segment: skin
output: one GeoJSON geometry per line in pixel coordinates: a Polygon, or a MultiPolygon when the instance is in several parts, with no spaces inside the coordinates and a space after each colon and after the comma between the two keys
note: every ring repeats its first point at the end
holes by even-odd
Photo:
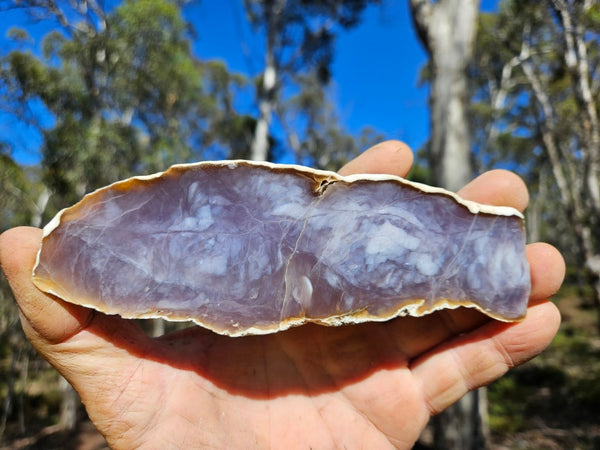
{"type": "MultiPolygon", "coordinates": [[[[471,390],[487,384],[540,353],[548,345],[558,329],[560,318],[557,308],[547,300],[560,287],[566,267],[557,249],[541,243],[527,245],[527,255],[531,267],[532,289],[527,319],[517,323],[496,322],[473,310],[464,308],[439,312],[420,318],[399,318],[386,322],[331,328],[310,324],[273,335],[229,338],[195,327],[158,338],[149,338],[136,323],[60,301],[35,289],[30,279],[42,233],[39,229],[22,227],[6,231],[0,238],[0,262],[20,308],[22,325],[32,345],[78,390],[92,421],[113,448],[267,448],[411,448],[430,418],[450,405],[471,390]]],[[[483,174],[459,191],[462,196],[475,201],[524,209],[529,201],[526,186],[515,174],[499,170],[483,174]]],[[[413,162],[412,152],[400,142],[388,141],[369,149],[339,171],[345,175],[353,173],[387,173],[405,176],[413,162]]]]}

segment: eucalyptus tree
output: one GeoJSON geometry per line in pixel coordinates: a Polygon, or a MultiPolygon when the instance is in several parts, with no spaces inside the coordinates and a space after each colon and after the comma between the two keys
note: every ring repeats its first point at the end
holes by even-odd
{"type": "MultiPolygon", "coordinates": [[[[250,158],[256,160],[264,160],[270,157],[270,133],[274,114],[282,121],[283,87],[297,86],[306,76],[315,77],[321,85],[326,85],[330,79],[330,67],[334,54],[335,37],[337,32],[353,27],[359,23],[361,14],[369,2],[375,3],[379,0],[244,0],[247,17],[253,28],[262,30],[265,36],[264,57],[264,68],[259,78],[256,90],[257,103],[259,112],[252,140],[250,158]]],[[[288,135],[288,140],[292,148],[299,148],[292,140],[296,137],[288,135]]]]}
{"type": "MultiPolygon", "coordinates": [[[[600,204],[600,137],[598,116],[600,87],[599,65],[600,57],[600,7],[596,2],[549,0],[545,2],[529,2],[503,1],[498,14],[482,16],[481,33],[477,51],[480,56],[472,71],[474,105],[473,116],[480,120],[483,133],[479,138],[482,153],[491,160],[503,161],[512,160],[532,183],[541,185],[547,173],[553,181],[546,192],[555,194],[542,198],[535,191],[532,196],[547,204],[558,201],[560,205],[546,208],[545,221],[549,218],[559,225],[555,230],[565,230],[564,223],[568,221],[570,232],[584,266],[594,281],[600,322],[600,204]]],[[[545,227],[546,234],[542,238],[554,240],[558,245],[565,244],[565,233],[553,232],[553,227],[545,227]]],[[[565,252],[569,255],[569,246],[563,245],[565,252]]]]}

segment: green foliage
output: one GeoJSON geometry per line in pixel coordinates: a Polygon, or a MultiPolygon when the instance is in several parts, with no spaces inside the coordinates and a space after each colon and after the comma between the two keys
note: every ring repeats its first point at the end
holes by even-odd
{"type": "Polygon", "coordinates": [[[218,141],[230,144],[232,127],[237,130],[246,119],[238,117],[232,106],[231,85],[240,85],[240,76],[230,75],[223,65],[202,63],[192,56],[187,26],[176,3],[166,0],[127,0],[113,10],[90,15],[85,24],[49,32],[42,40],[43,55],[41,59],[28,50],[14,50],[3,58],[2,78],[10,93],[15,111],[26,111],[28,102],[40,101],[53,118],[53,125],[48,128],[37,123],[43,137],[42,156],[43,180],[54,193],[51,213],[80,197],[84,193],[105,184],[136,173],[161,170],[172,164],[202,158],[203,147],[196,144],[218,141]],[[205,84],[209,86],[210,92],[205,92],[205,84]],[[219,116],[222,120],[208,120],[219,116]]]}
{"type": "Polygon", "coordinates": [[[17,27],[11,27],[7,32],[6,34],[9,39],[16,41],[28,43],[31,42],[31,38],[28,32],[24,29],[17,27]]]}
{"type": "MultiPolygon", "coordinates": [[[[478,159],[480,170],[510,163],[517,166],[525,176],[528,169],[525,165],[532,156],[532,150],[540,144],[537,129],[536,109],[518,60],[522,47],[523,39],[527,39],[527,45],[544,47],[544,55],[546,62],[555,59],[557,50],[560,44],[555,31],[548,27],[549,15],[546,5],[540,2],[506,0],[500,3],[499,13],[480,13],[475,53],[469,72],[471,93],[473,100],[470,110],[470,119],[473,124],[473,141],[479,152],[478,159]]],[[[555,71],[552,65],[546,65],[550,73],[555,71]]]]}
{"type": "Polygon", "coordinates": [[[433,176],[430,168],[426,165],[417,161],[413,165],[411,169],[406,178],[412,181],[427,184],[432,184],[432,180],[433,176]]]}
{"type": "Polygon", "coordinates": [[[521,400],[531,395],[533,390],[529,387],[525,387],[518,384],[515,377],[507,376],[497,381],[488,391],[489,410],[490,420],[490,428],[496,432],[503,433],[514,433],[524,428],[525,424],[525,405],[521,400]]]}
{"type": "Polygon", "coordinates": [[[234,106],[236,94],[248,86],[247,78],[239,74],[230,72],[223,61],[215,60],[203,63],[204,87],[206,106],[210,112],[210,125],[203,132],[199,145],[203,148],[208,149],[207,156],[217,159],[225,157],[233,159],[248,159],[256,122],[256,118],[249,115],[235,113],[234,106]]]}
{"type": "Polygon", "coordinates": [[[29,222],[29,211],[23,207],[29,200],[29,183],[22,168],[12,160],[8,154],[2,151],[2,146],[0,146],[0,232],[13,226],[20,224],[29,222]]]}
{"type": "Polygon", "coordinates": [[[571,295],[572,290],[568,285],[558,297],[557,302],[564,315],[564,321],[558,334],[549,348],[535,360],[513,371],[489,386],[488,393],[491,430],[496,435],[508,438],[537,429],[539,433],[545,435],[547,430],[552,428],[561,431],[560,437],[565,440],[560,447],[587,448],[595,448],[594,443],[600,439],[599,431],[595,427],[600,410],[600,348],[595,330],[594,320],[578,309],[579,299],[571,295]]]}

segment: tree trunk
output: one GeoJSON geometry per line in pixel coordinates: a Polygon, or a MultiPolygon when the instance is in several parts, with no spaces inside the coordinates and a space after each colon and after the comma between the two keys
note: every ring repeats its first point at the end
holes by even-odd
{"type": "Polygon", "coordinates": [[[73,387],[61,375],[59,383],[62,394],[59,419],[59,425],[62,430],[74,430],[77,424],[77,411],[79,404],[79,398],[73,387]]]}
{"type": "Polygon", "coordinates": [[[541,240],[542,231],[541,233],[543,218],[543,204],[548,201],[548,176],[546,166],[543,166],[540,170],[538,178],[538,185],[537,194],[531,197],[529,205],[526,212],[526,220],[525,222],[527,238],[528,242],[537,242],[541,240]]]}
{"type": "Polygon", "coordinates": [[[164,320],[160,318],[155,318],[157,319],[152,319],[151,324],[151,333],[152,337],[159,337],[164,335],[165,333],[165,322],[164,320]]]}
{"type": "MultiPolygon", "coordinates": [[[[479,0],[441,0],[434,2],[427,0],[410,0],[411,12],[419,37],[429,54],[432,71],[430,98],[431,137],[429,144],[429,162],[437,184],[451,190],[458,190],[472,178],[470,139],[467,117],[468,96],[466,71],[472,57],[476,33],[479,0]]],[[[441,449],[476,449],[485,448],[485,435],[480,408],[480,395],[486,394],[475,391],[468,394],[451,407],[434,418],[434,435],[435,447],[441,449]]]]}
{"type": "Polygon", "coordinates": [[[468,394],[449,408],[435,417],[433,422],[434,426],[434,448],[437,450],[454,450],[458,449],[473,450],[483,449],[487,447],[481,411],[483,406],[487,404],[486,397],[486,389],[479,389],[468,394]]]}
{"type": "Polygon", "coordinates": [[[256,125],[251,147],[251,159],[257,161],[264,161],[268,159],[269,153],[269,133],[276,96],[278,74],[278,70],[274,53],[277,39],[280,32],[280,18],[286,0],[273,0],[265,2],[264,10],[265,18],[266,45],[265,58],[265,67],[262,77],[261,86],[258,91],[259,109],[259,115],[256,125]]]}
{"type": "MultiPolygon", "coordinates": [[[[2,440],[9,416],[13,413],[16,394],[15,385],[15,379],[14,374],[17,363],[17,359],[16,350],[14,345],[9,345],[8,348],[10,364],[7,368],[6,373],[7,373],[5,381],[6,387],[6,391],[2,407],[2,415],[0,418],[0,443],[2,440]]],[[[8,342],[11,343],[9,336],[8,342]]],[[[20,432],[24,432],[24,430],[19,430],[20,432]]]]}
{"type": "Polygon", "coordinates": [[[458,190],[471,179],[472,171],[470,141],[467,117],[467,103],[468,99],[466,71],[472,56],[476,31],[479,0],[443,0],[433,3],[429,0],[411,0],[412,16],[420,38],[430,55],[432,71],[430,98],[430,112],[431,134],[429,146],[429,161],[437,184],[451,190],[458,190]]]}
{"type": "Polygon", "coordinates": [[[20,362],[20,384],[21,386],[18,398],[18,415],[19,429],[21,433],[24,433],[26,429],[25,426],[25,403],[24,399],[25,395],[24,388],[28,381],[29,369],[29,361],[30,359],[29,354],[26,349],[23,349],[23,353],[24,353],[20,362]]]}
{"type": "Polygon", "coordinates": [[[257,121],[251,147],[251,159],[255,161],[264,161],[268,159],[269,149],[269,131],[272,117],[274,90],[277,74],[276,67],[268,64],[263,74],[262,85],[259,103],[259,117],[257,121]]]}
{"type": "Polygon", "coordinates": [[[39,195],[37,200],[34,204],[33,212],[31,220],[31,225],[35,227],[40,227],[42,223],[44,213],[51,195],[49,189],[44,185],[39,195]]]}

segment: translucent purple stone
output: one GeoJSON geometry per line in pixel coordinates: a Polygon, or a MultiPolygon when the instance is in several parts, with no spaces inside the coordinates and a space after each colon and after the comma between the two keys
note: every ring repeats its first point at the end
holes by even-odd
{"type": "Polygon", "coordinates": [[[237,161],[177,166],[158,176],[125,180],[91,194],[76,205],[64,211],[47,226],[34,275],[36,286],[65,300],[126,317],[162,317],[173,320],[192,320],[216,332],[234,336],[274,332],[309,320],[333,325],[391,318],[407,314],[419,316],[444,307],[471,306],[499,320],[518,320],[525,315],[530,287],[529,267],[525,255],[525,239],[522,217],[508,208],[493,208],[462,201],[450,193],[413,184],[394,177],[350,177],[293,166],[281,166],[237,161]]]}

